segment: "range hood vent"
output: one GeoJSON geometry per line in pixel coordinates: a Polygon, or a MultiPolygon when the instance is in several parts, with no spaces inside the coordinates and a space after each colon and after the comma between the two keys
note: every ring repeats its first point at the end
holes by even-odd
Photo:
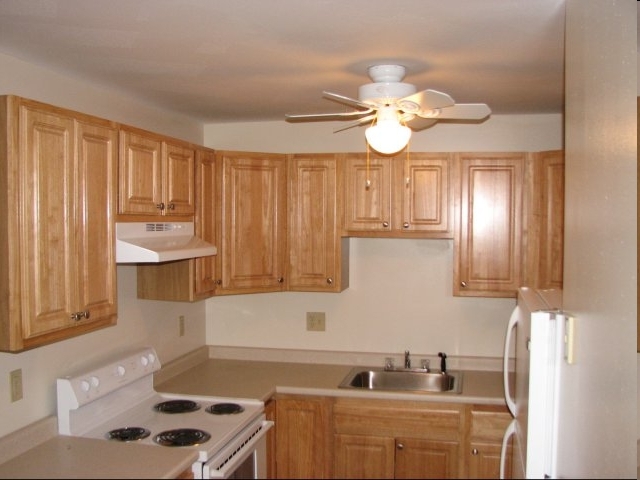
{"type": "Polygon", "coordinates": [[[215,246],[199,238],[194,235],[194,222],[186,222],[156,223],[150,222],[116,223],[116,263],[156,263],[193,258],[218,254],[215,246]]]}

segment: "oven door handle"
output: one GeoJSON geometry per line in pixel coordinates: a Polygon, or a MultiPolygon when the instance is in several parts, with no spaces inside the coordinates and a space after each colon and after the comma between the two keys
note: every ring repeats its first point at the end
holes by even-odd
{"type": "Polygon", "coordinates": [[[268,430],[274,426],[274,422],[261,419],[250,426],[235,437],[233,442],[214,456],[202,466],[202,478],[220,478],[224,479],[232,475],[238,466],[242,464],[256,449],[256,444],[264,439],[268,430]]]}

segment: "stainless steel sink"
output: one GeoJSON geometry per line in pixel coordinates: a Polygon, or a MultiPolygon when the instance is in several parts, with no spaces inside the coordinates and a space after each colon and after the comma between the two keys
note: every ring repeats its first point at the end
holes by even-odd
{"type": "Polygon", "coordinates": [[[354,367],[340,384],[338,388],[345,388],[378,391],[403,391],[453,393],[460,393],[462,388],[462,372],[448,372],[444,374],[440,372],[430,372],[420,369],[401,369],[387,370],[383,368],[367,367],[354,367]]]}

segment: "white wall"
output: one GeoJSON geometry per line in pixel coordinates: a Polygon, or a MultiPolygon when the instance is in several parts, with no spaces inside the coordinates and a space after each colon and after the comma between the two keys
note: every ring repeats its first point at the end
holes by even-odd
{"type": "Polygon", "coordinates": [[[633,417],[637,412],[636,338],[637,328],[637,125],[636,97],[637,93],[637,6],[630,0],[569,0],[567,4],[566,61],[566,153],[564,307],[577,318],[576,365],[566,367],[563,399],[561,406],[559,476],[567,478],[636,478],[636,431],[633,417]]]}
{"type": "MultiPolygon", "coordinates": [[[[350,288],[339,294],[305,293],[282,293],[218,297],[207,300],[207,344],[214,345],[366,352],[402,353],[406,348],[416,353],[429,354],[445,351],[451,356],[498,357],[502,356],[506,323],[515,303],[513,299],[465,298],[452,296],[453,240],[363,239],[351,238],[350,243],[350,288]],[[306,332],[306,311],[325,311],[327,319],[325,332],[306,332]]],[[[561,115],[531,115],[527,116],[493,116],[487,122],[477,125],[441,124],[413,135],[410,145],[411,151],[538,151],[562,148],[563,131],[561,115]]],[[[204,125],[205,145],[219,149],[288,153],[302,152],[365,151],[363,128],[357,128],[334,134],[335,122],[293,124],[278,122],[214,124],[204,125]]]]}
{"type": "MultiPolygon", "coordinates": [[[[119,319],[117,326],[22,353],[0,353],[0,437],[55,412],[55,379],[89,363],[128,346],[151,345],[157,349],[161,362],[169,361],[205,343],[204,303],[183,304],[137,300],[135,266],[119,266],[117,270],[119,319]],[[10,403],[9,372],[22,368],[24,391],[24,399],[10,403]],[[187,321],[186,336],[179,337],[177,316],[184,314],[187,321]]],[[[136,126],[161,133],[202,143],[202,126],[190,120],[149,106],[115,92],[99,88],[87,83],[39,68],[5,55],[0,55],[0,94],[15,94],[136,126]]]]}

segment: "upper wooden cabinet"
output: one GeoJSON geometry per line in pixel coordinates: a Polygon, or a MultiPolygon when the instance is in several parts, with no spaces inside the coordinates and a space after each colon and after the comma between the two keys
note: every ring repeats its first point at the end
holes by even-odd
{"type": "Polygon", "coordinates": [[[523,251],[522,246],[523,194],[527,153],[461,153],[456,156],[458,174],[456,188],[456,212],[454,253],[454,295],[465,296],[514,297],[523,280],[523,251]]]}
{"type": "Polygon", "coordinates": [[[195,211],[194,179],[195,175],[195,150],[191,144],[130,127],[121,127],[120,132],[119,177],[118,213],[124,215],[146,215],[193,216],[195,211]]]}
{"type": "Polygon", "coordinates": [[[259,293],[285,290],[286,253],[287,197],[287,156],[282,154],[218,151],[215,158],[221,169],[221,196],[222,200],[221,243],[217,246],[221,273],[220,282],[216,289],[216,294],[259,293]]]}
{"type": "Polygon", "coordinates": [[[1,97],[0,183],[5,207],[0,210],[0,294],[5,301],[1,302],[0,349],[7,351],[18,351],[50,343],[115,324],[117,312],[114,221],[117,156],[117,126],[110,122],[36,102],[11,96],[1,97]]]}
{"type": "Polygon", "coordinates": [[[288,243],[289,268],[287,289],[291,291],[304,291],[339,292],[348,287],[349,277],[349,239],[340,237],[340,222],[341,214],[338,201],[339,181],[337,162],[340,161],[337,155],[329,154],[316,154],[312,155],[292,155],[289,164],[289,190],[288,194],[289,214],[288,243]]]}
{"type": "Polygon", "coordinates": [[[405,154],[392,157],[374,158],[367,159],[367,154],[348,154],[344,161],[344,203],[345,207],[344,224],[345,234],[354,236],[437,238],[453,238],[452,168],[450,154],[446,153],[415,153],[406,158],[405,154]]]}
{"type": "Polygon", "coordinates": [[[564,156],[563,151],[545,151],[531,154],[528,172],[525,224],[526,240],[525,285],[534,288],[549,289],[553,288],[561,289],[563,285],[564,211],[564,156]]]}
{"type": "MultiPolygon", "coordinates": [[[[216,287],[220,281],[219,261],[220,255],[216,255],[156,264],[143,264],[137,266],[137,298],[157,300],[182,301],[191,302],[208,298],[215,294],[216,287]]],[[[196,164],[195,183],[196,190],[195,235],[216,246],[220,244],[220,228],[219,221],[221,213],[219,173],[214,150],[199,147],[195,153],[196,164]]]]}

